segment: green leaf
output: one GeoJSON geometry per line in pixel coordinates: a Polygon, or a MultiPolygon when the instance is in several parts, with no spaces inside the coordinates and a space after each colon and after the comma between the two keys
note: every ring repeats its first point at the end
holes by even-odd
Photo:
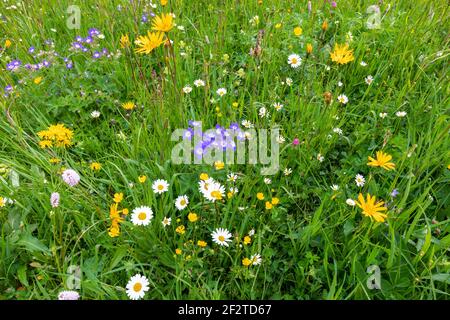
{"type": "Polygon", "coordinates": [[[36,251],[45,253],[46,254],[50,254],[50,252],[49,248],[45,245],[38,239],[29,234],[25,234],[18,242],[18,245],[23,247],[27,250],[31,252],[36,252],[36,251]]]}

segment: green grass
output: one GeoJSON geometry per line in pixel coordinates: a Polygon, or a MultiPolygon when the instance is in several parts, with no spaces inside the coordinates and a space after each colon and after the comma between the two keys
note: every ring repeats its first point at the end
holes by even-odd
{"type": "Polygon", "coordinates": [[[150,10],[137,1],[25,1],[16,9],[9,7],[18,1],[0,3],[0,69],[0,89],[13,84],[14,92],[0,99],[0,196],[15,201],[0,208],[0,299],[54,299],[74,281],[69,266],[80,266],[82,275],[79,291],[82,299],[127,299],[125,285],[136,272],[146,276],[150,283],[145,299],[448,299],[450,278],[449,246],[450,168],[448,57],[449,10],[445,1],[398,1],[381,4],[381,29],[367,29],[367,1],[339,1],[336,10],[323,1],[315,1],[309,14],[306,1],[251,0],[207,1],[172,0],[162,9],[158,1],[154,13],[174,12],[177,27],[168,33],[174,48],[161,46],[148,55],[135,54],[133,41],[152,27],[150,22],[141,22],[142,13],[150,10]],[[171,133],[178,128],[187,128],[189,120],[201,120],[204,128],[250,120],[258,129],[279,126],[286,141],[280,148],[280,170],[266,186],[260,173],[261,165],[226,165],[221,171],[210,165],[176,165],[171,162],[171,133]],[[238,172],[237,194],[214,205],[203,198],[198,189],[199,174],[204,172],[225,185],[228,172],[238,172]],[[388,203],[388,219],[380,224],[363,215],[360,208],[346,205],[347,198],[357,199],[359,193],[374,195],[388,203]],[[67,148],[40,149],[38,132],[60,122],[74,131],[73,145],[67,148]],[[91,53],[69,51],[76,35],[86,37],[89,29],[96,27],[104,36],[98,49],[106,48],[114,56],[93,59],[91,53]],[[59,54],[48,68],[32,71],[22,67],[17,73],[6,70],[7,63],[18,58],[23,64],[40,62],[47,55],[34,59],[28,52],[29,47],[59,54]],[[131,210],[116,238],[109,237],[109,208],[117,191],[125,195],[119,207],[131,210]],[[347,42],[350,31],[355,60],[343,66],[332,62],[329,54],[335,44],[347,42]],[[396,168],[391,171],[367,166],[367,158],[380,149],[392,155],[396,168]],[[148,226],[134,226],[130,219],[132,209],[143,204],[152,207],[155,216],[148,226]],[[210,234],[217,227],[227,228],[234,235],[230,247],[220,247],[212,241],[210,234]],[[78,5],[81,10],[81,28],[75,31],[66,27],[68,5],[78,5]],[[370,290],[366,284],[370,265],[380,266],[381,290],[370,290]],[[81,183],[71,188],[60,177],[61,168],[72,168],[81,175],[81,183]],[[159,196],[152,193],[151,182],[163,178],[170,183],[169,191],[159,196]],[[256,197],[257,191],[281,201],[270,211],[256,197]],[[241,260],[259,252],[263,259],[261,266],[244,267],[241,260]],[[189,195],[189,208],[179,212],[173,205],[177,195],[189,195]],[[297,53],[304,59],[299,69],[291,69],[286,60],[291,53],[297,53]],[[249,53],[262,29],[261,56],[254,58],[249,53]],[[62,195],[59,208],[51,208],[49,195],[56,191],[62,195]],[[120,35],[128,33],[132,46],[124,49],[119,46],[120,35]],[[131,100],[139,107],[128,113],[120,105],[131,100]],[[252,228],[256,231],[249,245],[239,245],[252,228]],[[354,180],[358,172],[366,178],[365,186],[357,187],[354,180]],[[271,117],[260,118],[257,111],[265,105],[271,117]],[[193,224],[186,218],[191,210],[201,218],[193,224]],[[165,229],[161,223],[164,216],[172,217],[172,224],[165,229]],[[94,173],[88,165],[99,161],[102,170],[94,173]],[[345,106],[336,101],[341,93],[350,99],[345,106]],[[63,56],[73,61],[73,69],[66,70],[63,56]],[[187,228],[183,236],[174,231],[181,223],[187,228]],[[278,113],[271,105],[280,101],[285,107],[278,113]],[[303,34],[298,37],[292,32],[295,26],[302,26],[303,34]],[[207,86],[196,88],[192,83],[203,78],[207,86]],[[331,92],[333,103],[326,104],[323,93],[331,92]],[[222,86],[229,92],[221,98],[215,92],[222,86]],[[198,239],[209,243],[204,250],[196,245],[198,239]],[[183,95],[182,88],[189,84],[194,90],[183,95]],[[306,43],[313,45],[313,53],[306,55],[306,43]],[[369,74],[375,79],[370,86],[364,81],[369,74]],[[95,120],[90,115],[95,109],[102,114],[95,120]],[[49,163],[54,156],[62,160],[58,165],[49,163]],[[400,110],[408,113],[402,119],[394,114],[400,110]],[[284,168],[292,168],[292,175],[283,176],[284,168]],[[54,49],[44,43],[46,39],[53,39],[54,49]],[[138,176],[147,175],[147,182],[139,183],[138,176]],[[6,38],[13,42],[9,48],[3,48],[6,38]],[[324,19],[329,23],[326,32],[321,29],[324,19]],[[248,21],[258,15],[258,26],[248,21]],[[390,194],[395,188],[400,193],[394,199],[390,194]],[[287,76],[293,80],[292,87],[285,84],[287,76]],[[298,146],[291,145],[295,137],[301,141],[298,146]],[[32,81],[37,77],[43,77],[39,85],[32,81]],[[338,192],[331,189],[333,184],[339,185],[338,192]],[[342,136],[332,131],[340,127],[342,136]]]}

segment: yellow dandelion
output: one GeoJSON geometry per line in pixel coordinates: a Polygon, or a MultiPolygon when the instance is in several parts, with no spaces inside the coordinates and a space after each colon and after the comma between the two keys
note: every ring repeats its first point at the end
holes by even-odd
{"type": "Polygon", "coordinates": [[[376,159],[373,158],[369,156],[368,159],[370,162],[367,163],[368,166],[377,167],[381,167],[386,170],[388,171],[394,169],[395,169],[395,164],[391,162],[389,162],[392,158],[392,156],[388,154],[381,151],[377,151],[376,154],[376,159]]]}
{"type": "Polygon", "coordinates": [[[298,26],[296,27],[295,27],[293,31],[295,36],[299,36],[302,35],[303,30],[302,29],[302,28],[298,26]]]}
{"type": "Polygon", "coordinates": [[[144,54],[148,54],[165,42],[164,38],[164,34],[160,32],[152,33],[149,30],[146,36],[140,36],[135,40],[135,44],[139,47],[134,50],[138,53],[144,54]]]}
{"type": "Polygon", "coordinates": [[[156,31],[165,32],[169,32],[174,26],[173,19],[173,15],[169,13],[170,14],[166,14],[162,13],[161,16],[155,16],[152,23],[152,29],[156,31]]]}
{"type": "Polygon", "coordinates": [[[358,207],[362,209],[362,212],[364,215],[374,219],[378,222],[384,222],[387,217],[386,213],[382,213],[383,211],[387,211],[387,209],[384,205],[384,202],[382,201],[375,203],[376,199],[376,197],[369,194],[367,194],[367,199],[366,201],[361,193],[360,193],[358,197],[358,201],[355,202],[358,207]]]}
{"type": "Polygon", "coordinates": [[[332,61],[342,65],[350,62],[354,60],[353,51],[353,49],[349,51],[349,46],[348,44],[340,45],[336,43],[334,49],[334,51],[330,53],[330,58],[331,56],[332,61]]]}

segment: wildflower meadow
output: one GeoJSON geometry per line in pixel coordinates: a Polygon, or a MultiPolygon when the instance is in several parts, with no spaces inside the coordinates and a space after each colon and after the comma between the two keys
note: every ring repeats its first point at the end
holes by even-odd
{"type": "Polygon", "coordinates": [[[185,0],[84,0],[38,1],[0,0],[0,300],[228,300],[338,300],[449,299],[450,274],[450,194],[449,23],[449,7],[447,1],[381,1],[185,0]]]}

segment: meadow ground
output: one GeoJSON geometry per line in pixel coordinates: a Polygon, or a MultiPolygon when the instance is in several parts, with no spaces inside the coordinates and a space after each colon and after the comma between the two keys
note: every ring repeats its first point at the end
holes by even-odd
{"type": "Polygon", "coordinates": [[[0,2],[0,299],[8,299],[256,299],[448,299],[450,279],[449,188],[450,180],[448,70],[449,11],[447,1],[288,1],[268,0],[68,1],[5,1],[0,2]],[[261,145],[260,131],[280,132],[269,148],[279,160],[279,171],[265,176],[260,157],[256,164],[219,162],[177,164],[171,154],[178,142],[171,140],[172,131],[182,129],[184,142],[196,142],[195,159],[220,145],[232,154],[237,144],[261,145]],[[216,127],[215,135],[199,135],[199,131],[216,127]]]}

